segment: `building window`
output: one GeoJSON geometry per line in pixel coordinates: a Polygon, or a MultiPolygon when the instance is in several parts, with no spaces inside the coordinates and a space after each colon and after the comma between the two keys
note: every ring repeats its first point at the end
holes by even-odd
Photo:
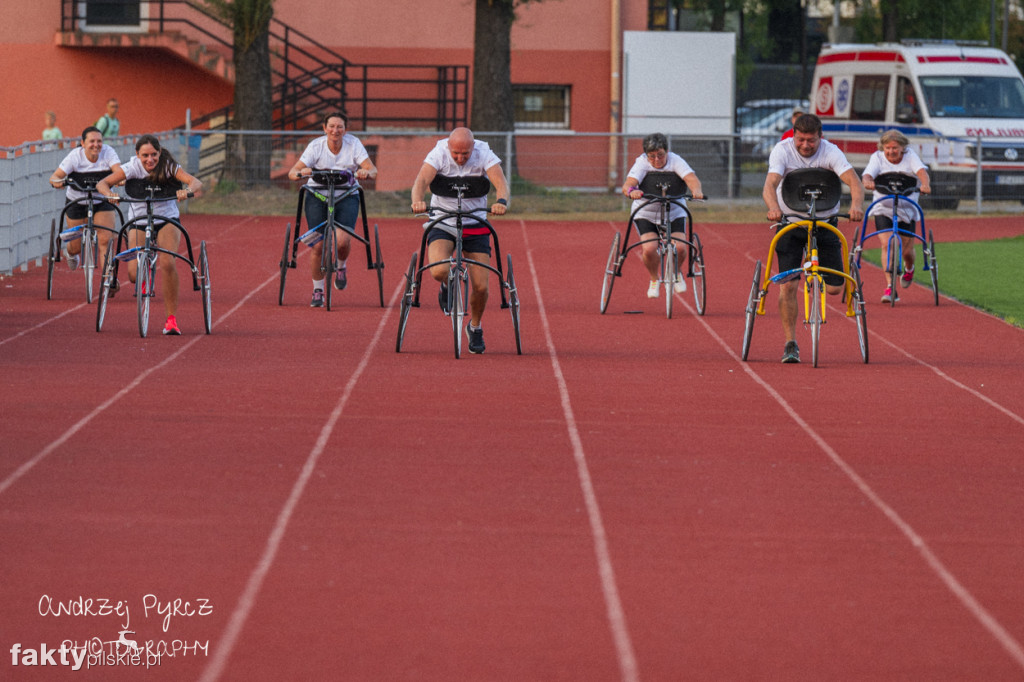
{"type": "Polygon", "coordinates": [[[886,120],[886,107],[890,77],[886,75],[871,75],[869,76],[857,76],[854,81],[853,96],[850,118],[854,120],[886,120]]]}
{"type": "Polygon", "coordinates": [[[648,30],[673,30],[670,25],[674,9],[670,5],[669,0],[649,0],[648,7],[648,30]]]}
{"type": "Polygon", "coordinates": [[[568,129],[570,125],[570,86],[530,85],[513,85],[515,128],[539,128],[568,129]]]}

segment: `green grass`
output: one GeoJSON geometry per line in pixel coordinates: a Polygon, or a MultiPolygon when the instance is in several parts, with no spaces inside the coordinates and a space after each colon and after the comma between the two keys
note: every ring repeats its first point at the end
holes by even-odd
{"type": "MultiPolygon", "coordinates": [[[[936,243],[936,256],[939,288],[941,292],[962,302],[993,314],[1018,327],[1024,328],[1024,283],[1021,276],[1021,265],[1024,261],[1024,236],[989,241],[936,243]]],[[[917,245],[915,281],[931,288],[930,274],[922,268],[921,247],[917,245]]],[[[875,264],[880,264],[881,253],[879,249],[864,250],[863,258],[875,264]]]]}

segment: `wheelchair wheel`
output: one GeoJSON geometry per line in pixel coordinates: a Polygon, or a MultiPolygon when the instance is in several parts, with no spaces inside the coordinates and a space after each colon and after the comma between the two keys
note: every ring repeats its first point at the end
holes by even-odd
{"type": "Polygon", "coordinates": [[[606,265],[601,295],[601,314],[605,313],[609,302],[618,266],[618,252],[621,236],[617,231],[614,236],[606,265]]]}
{"type": "Polygon", "coordinates": [[[85,279],[86,293],[86,302],[91,305],[93,298],[93,277],[96,265],[95,261],[97,252],[97,234],[95,229],[85,228],[82,241],[81,264],[85,279]]]}
{"type": "Polygon", "coordinates": [[[461,358],[463,328],[462,324],[466,314],[466,303],[467,299],[466,282],[464,278],[465,271],[458,273],[453,269],[449,275],[448,286],[448,308],[450,312],[453,333],[454,351],[456,359],[461,358]]]}
{"type": "Polygon", "coordinates": [[[822,321],[822,297],[824,293],[820,276],[809,276],[805,285],[810,288],[811,304],[809,318],[809,322],[811,326],[812,348],[812,359],[813,367],[818,367],[818,363],[820,343],[820,336],[822,321]]]}
{"type": "Polygon", "coordinates": [[[754,276],[745,311],[745,328],[743,337],[741,357],[745,362],[748,357],[754,324],[761,297],[761,292],[760,287],[761,283],[762,263],[758,260],[755,266],[754,276]]]}
{"type": "Polygon", "coordinates": [[[858,339],[863,361],[866,364],[869,360],[868,333],[867,331],[866,312],[866,307],[863,294],[862,282],[857,274],[857,287],[854,293],[854,300],[855,320],[857,327],[858,339]]]}
{"type": "Polygon", "coordinates": [[[890,306],[895,307],[901,272],[901,267],[902,259],[901,254],[902,246],[900,238],[894,235],[889,237],[888,245],[889,256],[889,260],[886,266],[891,282],[891,297],[890,306]]]}
{"type": "Polygon", "coordinates": [[[671,319],[674,299],[674,286],[677,275],[677,253],[674,243],[669,243],[665,248],[662,258],[662,280],[664,283],[666,306],[666,315],[667,319],[671,319]]]}
{"type": "Polygon", "coordinates": [[[400,305],[400,313],[398,330],[396,342],[396,352],[401,352],[407,321],[413,302],[415,293],[414,289],[415,285],[415,279],[417,266],[418,252],[414,252],[410,261],[409,266],[405,274],[405,286],[400,305]]]}
{"type": "Polygon", "coordinates": [[[517,354],[522,356],[522,349],[520,327],[520,301],[513,273],[511,253],[507,257],[507,284],[509,299],[508,301],[513,323],[517,354]]]}
{"type": "Polygon", "coordinates": [[[279,294],[278,305],[283,307],[283,303],[287,273],[290,266],[289,253],[289,249],[291,245],[291,224],[287,222],[283,253],[279,264],[280,272],[279,294]]]}
{"type": "Polygon", "coordinates": [[[335,231],[331,225],[325,226],[325,235],[322,241],[323,248],[322,255],[322,270],[324,274],[325,282],[324,292],[325,304],[325,310],[329,312],[332,308],[333,277],[334,273],[337,269],[337,244],[335,231]]]}
{"type": "Polygon", "coordinates": [[[928,234],[927,251],[924,255],[926,260],[926,265],[929,269],[933,290],[935,306],[939,306],[939,296],[937,268],[934,239],[930,229],[928,234]]]}
{"type": "Polygon", "coordinates": [[[104,261],[100,283],[100,289],[98,293],[96,328],[97,333],[101,331],[105,318],[105,314],[110,292],[110,288],[114,280],[115,275],[114,244],[110,242],[104,261]]]}
{"type": "Polygon", "coordinates": [[[383,275],[384,266],[380,244],[379,227],[375,223],[374,228],[375,256],[375,260],[374,269],[376,270],[379,290],[379,297],[380,307],[384,308],[385,306],[383,286],[384,288],[383,275]]]}
{"type": "Polygon", "coordinates": [[[695,234],[692,237],[692,245],[690,249],[690,267],[692,274],[692,283],[695,305],[698,315],[704,316],[706,308],[706,292],[705,269],[702,246],[699,236],[695,234]]]}
{"type": "Polygon", "coordinates": [[[147,336],[150,310],[150,302],[153,295],[153,288],[155,276],[155,267],[156,255],[145,250],[138,258],[138,263],[136,281],[136,290],[138,321],[140,336],[144,338],[147,336]]]}
{"type": "Polygon", "coordinates": [[[198,265],[201,281],[201,291],[205,333],[210,335],[212,327],[211,286],[207,251],[205,241],[201,241],[199,250],[198,265]]]}
{"type": "Polygon", "coordinates": [[[49,301],[52,297],[53,275],[56,260],[58,251],[56,223],[56,219],[51,219],[51,226],[47,264],[47,298],[49,301]]]}

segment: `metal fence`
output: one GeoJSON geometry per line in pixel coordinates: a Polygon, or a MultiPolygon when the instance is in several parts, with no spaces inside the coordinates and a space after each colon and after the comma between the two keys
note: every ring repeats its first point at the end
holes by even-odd
{"type": "MultiPolygon", "coordinates": [[[[0,147],[0,273],[10,273],[16,268],[25,269],[30,262],[40,265],[48,253],[51,221],[58,217],[65,202],[65,191],[52,188],[47,181],[63,159],[81,141],[73,137],[58,141],[28,143],[12,148],[0,147]]],[[[127,161],[135,152],[134,146],[137,135],[109,139],[105,142],[113,147],[122,161],[127,161]]],[[[164,133],[158,136],[171,153],[180,158],[184,138],[180,135],[164,133]]]]}
{"type": "MultiPolygon", "coordinates": [[[[583,197],[583,210],[599,210],[597,198],[619,198],[616,193],[635,158],[642,152],[640,135],[532,131],[511,133],[478,133],[476,137],[487,141],[503,161],[505,173],[513,183],[513,200],[526,196],[557,199],[570,193],[583,197]]],[[[14,148],[0,148],[0,273],[8,273],[33,261],[41,264],[47,253],[51,219],[59,215],[65,193],[51,189],[46,180],[78,140],[28,143],[14,148]]],[[[206,191],[227,188],[232,181],[230,165],[225,163],[225,139],[227,135],[270,137],[271,144],[256,145],[271,155],[261,160],[260,183],[268,187],[295,188],[285,175],[317,132],[268,132],[179,130],[161,133],[161,140],[190,173],[203,179],[206,191]]],[[[738,135],[715,137],[669,136],[670,149],[684,157],[700,177],[705,193],[717,202],[757,203],[767,168],[767,152],[778,138],[776,130],[764,134],[764,144],[751,146],[738,135]]],[[[375,182],[362,183],[371,194],[367,210],[375,211],[372,193],[401,195],[404,202],[425,156],[443,134],[432,132],[369,131],[352,131],[362,141],[380,171],[375,182]]],[[[1006,199],[1006,187],[977,172],[968,193],[980,213],[986,196],[1006,199]]],[[[135,135],[111,141],[122,160],[127,161],[134,152],[135,135]]],[[[940,148],[955,156],[963,146],[963,141],[937,140],[930,153],[940,148]]],[[[241,200],[237,213],[245,214],[249,206],[241,200]]],[[[234,163],[246,163],[244,156],[234,163]]],[[[625,207],[625,201],[612,205],[625,207]]]]}

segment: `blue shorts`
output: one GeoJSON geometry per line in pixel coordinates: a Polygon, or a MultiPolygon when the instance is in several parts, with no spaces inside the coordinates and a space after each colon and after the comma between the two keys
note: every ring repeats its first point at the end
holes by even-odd
{"type": "MultiPolygon", "coordinates": [[[[359,196],[357,192],[349,195],[343,199],[335,202],[334,209],[334,222],[336,226],[344,226],[354,231],[360,208],[359,196]]],[[[327,221],[328,215],[327,203],[306,189],[304,203],[304,207],[308,229],[317,228],[327,221]]]]}
{"type": "MultiPolygon", "coordinates": [[[[463,253],[486,253],[489,257],[491,254],[490,233],[478,235],[463,235],[463,253]]],[[[443,229],[435,228],[431,228],[428,233],[427,238],[427,243],[429,244],[440,239],[446,239],[454,244],[455,237],[443,229]]]]}

